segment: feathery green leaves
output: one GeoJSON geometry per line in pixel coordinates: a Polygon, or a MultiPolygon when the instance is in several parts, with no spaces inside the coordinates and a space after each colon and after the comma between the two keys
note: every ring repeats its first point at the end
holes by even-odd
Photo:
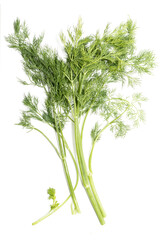
{"type": "Polygon", "coordinates": [[[130,126],[124,123],[123,121],[117,120],[115,124],[111,125],[110,130],[114,133],[116,138],[119,137],[125,137],[125,136],[130,129],[130,126]]]}
{"type": "Polygon", "coordinates": [[[100,136],[99,138],[98,135],[100,131],[99,125],[98,122],[96,122],[94,127],[91,131],[91,135],[92,141],[93,142],[100,140],[100,136]]]}
{"type": "MultiPolygon", "coordinates": [[[[130,19],[125,23],[121,24],[115,30],[111,30],[109,25],[107,25],[102,36],[97,31],[96,35],[92,35],[82,38],[83,26],[81,18],[80,18],[76,27],[73,28],[73,32],[68,29],[69,40],[67,40],[62,32],[60,36],[63,43],[67,58],[63,60],[59,58],[57,52],[47,46],[42,46],[43,34],[38,37],[34,36],[31,42],[29,39],[29,32],[25,23],[21,24],[18,18],[14,23],[14,34],[9,35],[6,39],[9,43],[9,46],[17,49],[22,56],[24,69],[32,85],[38,86],[43,88],[51,106],[61,110],[61,118],[64,126],[67,118],[67,116],[73,111],[74,105],[74,98],[79,108],[79,116],[86,114],[90,109],[95,113],[101,112],[102,108],[105,115],[105,119],[112,115],[117,116],[116,103],[111,102],[111,107],[104,103],[109,97],[110,91],[107,85],[121,81],[123,85],[125,82],[132,87],[140,83],[140,78],[134,74],[150,73],[154,66],[154,54],[150,51],[142,51],[136,54],[135,45],[135,38],[136,24],[130,19]]],[[[48,112],[44,111],[43,115],[44,119],[53,122],[53,109],[48,112]]],[[[28,84],[27,81],[22,81],[23,84],[28,84]]],[[[120,106],[118,101],[117,109],[120,106]]]]}
{"type": "Polygon", "coordinates": [[[58,201],[56,199],[56,194],[55,196],[56,192],[54,188],[49,188],[47,191],[48,195],[49,195],[48,199],[53,201],[53,202],[50,206],[50,210],[52,210],[58,207],[59,205],[58,201]]]}

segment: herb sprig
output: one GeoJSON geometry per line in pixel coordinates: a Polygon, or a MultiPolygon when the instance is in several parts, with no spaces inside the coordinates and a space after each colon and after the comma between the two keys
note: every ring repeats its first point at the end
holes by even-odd
{"type": "Polygon", "coordinates": [[[27,109],[22,111],[22,116],[18,124],[29,130],[34,130],[40,133],[53,147],[62,162],[70,194],[63,203],[59,204],[56,198],[54,188],[48,188],[49,199],[53,200],[50,211],[44,216],[32,224],[34,225],[41,221],[53,213],[66,203],[71,196],[73,202],[72,213],[80,212],[75,192],[80,177],[83,186],[88,196],[94,210],[101,224],[105,223],[104,219],[106,215],[96,190],[93,179],[92,166],[92,158],[95,145],[100,138],[104,130],[109,129],[114,133],[115,137],[124,137],[130,129],[139,125],[140,121],[144,121],[144,113],[142,109],[142,103],[147,99],[140,93],[135,93],[130,98],[121,96],[115,92],[117,82],[132,88],[140,84],[140,77],[143,73],[150,74],[155,65],[154,60],[154,55],[150,50],[145,50],[138,53],[136,51],[135,40],[136,24],[130,19],[125,23],[120,24],[116,29],[111,30],[108,23],[102,35],[98,32],[94,35],[83,37],[82,28],[83,24],[80,18],[76,27],[67,30],[68,36],[66,37],[64,33],[60,33],[60,38],[63,44],[66,57],[62,60],[56,51],[46,45],[42,45],[44,34],[30,38],[30,34],[26,23],[21,23],[18,18],[14,23],[14,32],[6,38],[10,48],[13,48],[21,54],[23,67],[25,72],[28,77],[28,81],[19,81],[24,85],[33,85],[42,88],[45,94],[45,98],[43,109],[39,109],[39,99],[29,93],[24,96],[23,103],[27,109]],[[83,136],[85,124],[90,114],[95,114],[101,116],[102,122],[96,122],[90,133],[92,141],[88,163],[85,161],[83,147],[83,136]],[[76,160],[68,144],[64,135],[64,129],[69,121],[74,127],[75,147],[77,155],[76,160]],[[57,142],[53,143],[43,132],[34,125],[33,120],[42,122],[50,126],[57,136],[57,142]],[[67,162],[67,152],[71,155],[76,170],[77,178],[74,187],[71,179],[67,162]]]}

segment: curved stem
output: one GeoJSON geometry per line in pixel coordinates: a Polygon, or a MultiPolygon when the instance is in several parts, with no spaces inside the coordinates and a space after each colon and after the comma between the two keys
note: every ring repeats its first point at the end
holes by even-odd
{"type": "Polygon", "coordinates": [[[60,159],[62,159],[58,150],[52,142],[42,131],[37,128],[32,128],[42,134],[52,146],[56,152],[60,159]]]}
{"type": "Polygon", "coordinates": [[[42,217],[40,218],[36,221],[31,224],[34,225],[35,225],[45,219],[51,215],[59,209],[68,201],[71,196],[70,194],[65,201],[60,205],[56,208],[50,211],[42,217]]]}
{"type": "Polygon", "coordinates": [[[93,173],[92,170],[92,157],[95,144],[95,142],[93,142],[92,148],[90,154],[88,164],[90,173],[92,174],[93,173]]]}
{"type": "Polygon", "coordinates": [[[92,165],[91,167],[92,163],[91,164],[92,160],[92,156],[95,144],[100,136],[104,130],[117,120],[120,118],[121,118],[121,117],[128,109],[130,105],[128,105],[128,106],[120,115],[110,122],[108,123],[101,129],[96,137],[96,138],[93,143],[90,154],[89,158],[89,162],[88,166],[89,164],[89,169],[92,174],[92,165]]]}
{"type": "MultiPolygon", "coordinates": [[[[62,204],[61,204],[56,208],[50,211],[42,217],[40,218],[36,221],[31,224],[34,225],[35,225],[45,219],[51,215],[59,209],[70,199],[71,195],[70,194],[62,204]]],[[[76,190],[79,180],[79,173],[77,164],[75,159],[65,139],[64,137],[64,139],[66,146],[66,147],[70,154],[73,160],[75,166],[76,172],[76,177],[77,175],[76,179],[76,182],[74,187],[74,191],[76,190]]]]}
{"type": "Polygon", "coordinates": [[[88,162],[89,168],[89,172],[90,170],[89,176],[89,180],[92,191],[96,199],[96,201],[98,205],[103,216],[104,218],[106,215],[106,214],[103,208],[100,200],[98,195],[93,181],[92,172],[92,156],[95,144],[103,131],[109,126],[117,120],[126,112],[129,107],[129,105],[125,110],[124,112],[123,112],[116,118],[107,124],[106,124],[104,128],[100,130],[94,142],[93,143],[89,158],[89,164],[88,162]]]}
{"type": "MultiPolygon", "coordinates": [[[[59,209],[70,199],[71,195],[70,194],[62,204],[61,204],[56,208],[50,211],[42,217],[40,218],[36,221],[31,224],[34,225],[35,225],[45,219],[51,215],[59,209]]],[[[78,178],[78,171],[77,173],[77,178],[76,183],[74,188],[74,192],[76,188],[77,188],[79,176],[78,178]]]]}

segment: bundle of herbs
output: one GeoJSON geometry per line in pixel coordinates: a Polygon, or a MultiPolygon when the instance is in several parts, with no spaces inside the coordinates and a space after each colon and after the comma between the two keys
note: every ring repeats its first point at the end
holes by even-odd
{"type": "Polygon", "coordinates": [[[125,23],[120,24],[115,30],[111,30],[108,23],[102,35],[98,33],[83,38],[82,27],[82,20],[80,18],[76,27],[67,31],[67,37],[61,32],[60,37],[63,44],[65,55],[64,59],[59,57],[56,51],[42,43],[44,35],[35,36],[30,40],[30,34],[25,22],[21,24],[18,18],[14,23],[14,33],[9,35],[6,39],[10,48],[13,48],[21,54],[24,71],[28,77],[28,81],[20,81],[25,85],[33,85],[43,89],[44,95],[44,104],[43,109],[39,108],[39,99],[29,93],[24,97],[23,102],[26,108],[22,113],[20,121],[18,124],[27,129],[37,131],[51,144],[62,163],[70,194],[63,203],[59,204],[55,197],[55,188],[49,188],[47,192],[50,198],[53,202],[48,213],[32,224],[34,225],[41,221],[56,211],[62,206],[71,198],[74,206],[72,210],[74,214],[80,211],[75,192],[80,178],[92,206],[101,224],[105,223],[104,219],[106,214],[97,193],[93,179],[92,168],[92,159],[94,148],[102,133],[107,129],[111,130],[117,138],[125,136],[128,131],[139,124],[139,122],[144,120],[144,112],[141,107],[142,102],[147,99],[140,93],[134,93],[128,97],[124,97],[116,92],[116,84],[121,84],[132,88],[141,83],[139,76],[143,73],[150,74],[154,66],[154,56],[152,52],[147,50],[136,53],[135,36],[136,26],[134,22],[130,19],[125,23]],[[100,116],[100,122],[94,123],[94,127],[91,131],[92,144],[88,161],[85,161],[83,146],[83,139],[84,127],[90,114],[96,114],[100,116]],[[64,135],[64,130],[67,122],[71,122],[71,127],[74,127],[74,141],[76,153],[76,159],[64,135]],[[54,144],[45,133],[35,126],[36,120],[42,122],[50,126],[56,135],[54,144]],[[67,158],[67,153],[71,155],[76,172],[76,182],[74,186],[69,172],[67,158]]]}

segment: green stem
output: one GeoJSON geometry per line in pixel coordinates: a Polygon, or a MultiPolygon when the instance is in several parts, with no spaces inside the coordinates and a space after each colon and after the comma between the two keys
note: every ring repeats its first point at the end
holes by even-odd
{"type": "MultiPolygon", "coordinates": [[[[42,217],[40,218],[36,221],[32,223],[32,225],[36,225],[37,224],[51,215],[59,209],[70,199],[71,195],[70,194],[62,204],[61,204],[56,208],[50,211],[42,217]]],[[[79,178],[77,173],[77,178],[76,183],[74,188],[74,192],[78,184],[78,180],[79,178]]]]}
{"type": "Polygon", "coordinates": [[[97,192],[94,184],[93,178],[91,173],[89,173],[89,180],[90,184],[93,194],[94,195],[99,208],[101,212],[103,217],[106,217],[106,213],[103,207],[97,192]]]}
{"type": "Polygon", "coordinates": [[[101,212],[97,202],[96,199],[96,195],[94,198],[94,195],[92,191],[91,192],[90,184],[89,186],[85,188],[87,194],[93,208],[96,214],[101,225],[104,225],[105,223],[104,217],[103,216],[101,212]]]}
{"type": "Polygon", "coordinates": [[[81,178],[83,186],[87,186],[86,185],[88,186],[89,182],[88,184],[88,178],[85,174],[85,170],[83,164],[81,160],[81,152],[79,138],[79,132],[78,123],[77,125],[78,120],[79,119],[75,118],[75,125],[74,123],[75,131],[75,142],[77,155],[79,167],[81,176],[81,178]]]}
{"type": "Polygon", "coordinates": [[[86,114],[83,121],[81,131],[81,142],[83,139],[83,133],[85,124],[88,114],[90,110],[90,107],[86,114]]]}
{"type": "Polygon", "coordinates": [[[52,142],[42,131],[37,128],[32,128],[42,134],[52,146],[56,152],[60,159],[61,159],[61,158],[60,154],[58,150],[52,142]]]}
{"type": "Polygon", "coordinates": [[[65,201],[60,205],[54,209],[50,211],[42,217],[40,218],[36,221],[32,223],[32,225],[36,225],[37,224],[51,215],[59,209],[70,199],[71,195],[69,195],[65,201]]]}
{"type": "Polygon", "coordinates": [[[76,197],[74,191],[72,183],[69,172],[68,167],[66,160],[66,156],[65,145],[64,143],[62,130],[60,125],[60,121],[59,120],[60,131],[62,132],[59,132],[56,116],[55,111],[55,105],[54,108],[54,119],[56,128],[56,132],[58,137],[58,140],[60,151],[62,158],[61,158],[67,182],[70,194],[73,201],[74,206],[77,212],[81,212],[80,211],[76,197]]]}
{"type": "MultiPolygon", "coordinates": [[[[72,116],[74,116],[73,109],[70,101],[66,95],[65,97],[67,101],[68,101],[71,112],[72,116]]],[[[74,120],[72,118],[71,120],[74,122],[74,120]]],[[[69,115],[68,117],[70,118],[69,115]]]]}
{"type": "Polygon", "coordinates": [[[92,191],[95,197],[101,212],[102,212],[103,217],[107,216],[106,215],[106,214],[103,208],[100,200],[98,195],[93,181],[92,172],[92,157],[95,144],[103,131],[109,126],[117,120],[126,112],[129,107],[129,105],[119,116],[107,124],[106,124],[104,128],[100,130],[94,142],[93,143],[89,158],[89,164],[88,162],[89,168],[89,172],[90,170],[89,176],[89,180],[92,191]]]}
{"type": "MultiPolygon", "coordinates": [[[[101,203],[97,202],[98,196],[97,194],[97,197],[95,196],[96,192],[91,190],[91,184],[89,180],[90,180],[88,174],[86,163],[85,163],[83,151],[82,144],[83,131],[86,119],[88,114],[90,110],[90,107],[84,119],[84,121],[82,127],[81,133],[80,135],[79,124],[79,105],[74,96],[74,117],[75,135],[75,142],[77,155],[80,171],[82,183],[84,187],[92,206],[99,220],[102,225],[105,223],[103,216],[106,216],[101,212],[102,206],[100,208],[99,204],[101,203]]],[[[80,76],[79,81],[79,87],[78,89],[79,93],[80,93],[82,89],[83,77],[80,76]]]]}
{"type": "Polygon", "coordinates": [[[116,122],[119,118],[121,118],[123,114],[127,111],[130,105],[128,105],[128,106],[120,115],[110,122],[105,125],[99,132],[94,141],[92,146],[89,158],[89,169],[92,174],[92,165],[91,167],[92,163],[92,156],[95,144],[102,133],[105,129],[109,127],[112,123],[116,122]]]}
{"type": "Polygon", "coordinates": [[[77,178],[76,183],[77,186],[79,179],[79,172],[77,164],[75,159],[68,145],[66,140],[65,139],[64,137],[65,144],[67,149],[70,154],[74,164],[76,171],[77,178]]]}
{"type": "Polygon", "coordinates": [[[80,210],[80,209],[75,195],[73,187],[70,176],[66,160],[67,159],[63,158],[63,165],[67,181],[68,186],[70,193],[71,196],[75,207],[75,209],[79,214],[80,210]]]}
{"type": "Polygon", "coordinates": [[[90,185],[93,193],[95,197],[97,203],[99,207],[103,217],[106,217],[106,214],[101,202],[95,187],[92,175],[93,175],[92,170],[91,163],[92,159],[92,155],[93,151],[95,145],[93,143],[92,148],[89,159],[89,177],[88,175],[89,179],[90,185]]]}
{"type": "MultiPolygon", "coordinates": [[[[42,217],[40,218],[36,221],[32,223],[32,225],[36,225],[37,224],[51,215],[59,209],[70,199],[71,195],[70,194],[62,204],[61,204],[56,208],[50,211],[42,217]]],[[[76,180],[76,181],[74,189],[74,191],[76,190],[79,180],[79,176],[77,164],[75,159],[65,139],[64,138],[66,146],[66,147],[70,154],[73,160],[75,166],[76,172],[76,177],[77,175],[76,180]]],[[[54,147],[52,144],[51,145],[54,147]]]]}
{"type": "Polygon", "coordinates": [[[96,200],[96,196],[93,193],[91,189],[91,188],[87,171],[86,163],[85,162],[82,147],[82,143],[80,134],[79,129],[78,118],[75,118],[75,140],[77,156],[80,170],[82,181],[83,185],[88,196],[92,206],[99,220],[102,225],[105,223],[104,219],[97,202],[96,200]]]}
{"type": "MultiPolygon", "coordinates": [[[[85,116],[83,122],[81,130],[81,140],[83,140],[83,133],[86,120],[89,113],[94,103],[100,92],[100,89],[99,89],[96,94],[91,103],[88,110],[87,111],[85,116]]],[[[101,88],[102,90],[102,88],[106,82],[106,80],[105,80],[102,85],[101,88]]]]}
{"type": "Polygon", "coordinates": [[[68,118],[74,123],[74,121],[68,114],[68,118]]]}
{"type": "Polygon", "coordinates": [[[63,147],[64,156],[66,157],[66,152],[64,140],[64,136],[63,135],[61,123],[59,117],[59,112],[58,110],[58,115],[59,125],[61,137],[62,141],[63,147]]]}

